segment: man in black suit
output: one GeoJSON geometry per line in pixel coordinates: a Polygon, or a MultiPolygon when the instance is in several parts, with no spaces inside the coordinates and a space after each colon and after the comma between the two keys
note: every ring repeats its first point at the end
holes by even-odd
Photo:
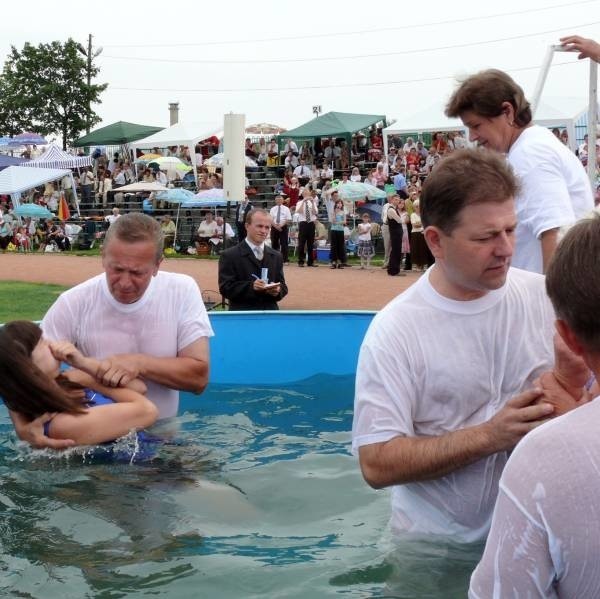
{"type": "Polygon", "coordinates": [[[283,259],[281,253],[265,245],[265,240],[269,236],[272,219],[268,212],[260,208],[249,212],[246,218],[246,228],[247,236],[238,244],[222,253],[219,260],[219,289],[221,294],[229,300],[229,310],[278,310],[277,302],[287,295],[288,291],[283,272],[283,259]],[[262,270],[266,270],[266,277],[262,277],[262,270]]]}
{"type": "Polygon", "coordinates": [[[246,196],[244,201],[237,205],[235,218],[238,237],[238,239],[240,242],[244,240],[246,236],[246,230],[245,226],[246,220],[248,213],[254,208],[246,196]]]}

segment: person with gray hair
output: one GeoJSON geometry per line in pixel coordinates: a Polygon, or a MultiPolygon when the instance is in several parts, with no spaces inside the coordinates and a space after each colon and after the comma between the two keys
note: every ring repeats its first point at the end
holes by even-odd
{"type": "MultiPolygon", "coordinates": [[[[160,419],[176,416],[180,390],[202,393],[208,383],[209,367],[208,339],[213,333],[198,286],[190,276],[159,271],[163,255],[163,239],[160,225],[155,219],[140,213],[130,213],[119,218],[108,228],[102,250],[102,263],[104,272],[64,292],[49,309],[42,322],[43,335],[51,341],[70,341],[85,355],[98,359],[101,363],[95,376],[104,385],[110,387],[124,386],[133,379],[141,378],[148,387],[147,397],[157,406],[160,419]]],[[[70,445],[69,440],[53,440],[44,435],[43,426],[53,415],[45,414],[32,421],[11,414],[18,436],[36,447],[62,448],[70,445]]]]}

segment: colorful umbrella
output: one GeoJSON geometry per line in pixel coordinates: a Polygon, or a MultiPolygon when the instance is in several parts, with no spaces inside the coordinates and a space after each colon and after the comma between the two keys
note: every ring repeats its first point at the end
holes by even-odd
{"type": "Polygon", "coordinates": [[[157,159],[162,158],[162,155],[153,153],[148,153],[141,155],[137,160],[137,161],[148,162],[157,159]]]}
{"type": "Polygon", "coordinates": [[[14,214],[20,217],[43,218],[51,218],[55,215],[51,211],[44,207],[38,204],[26,203],[19,206],[14,209],[14,214]]]}
{"type": "Polygon", "coordinates": [[[367,183],[355,182],[352,181],[332,188],[327,193],[332,193],[333,191],[337,191],[340,199],[354,201],[367,199],[384,199],[387,197],[385,191],[367,183]]]}
{"type": "Polygon", "coordinates": [[[156,194],[156,199],[163,200],[173,203],[177,203],[178,205],[175,223],[176,229],[173,241],[173,245],[174,247],[177,239],[178,224],[181,205],[187,201],[194,200],[195,196],[191,191],[181,188],[174,188],[163,191],[156,194]]]}
{"type": "Polygon", "coordinates": [[[288,130],[275,124],[267,123],[263,123],[250,124],[245,130],[247,134],[260,135],[262,136],[267,135],[278,135],[288,130]]]}
{"type": "Polygon", "coordinates": [[[157,164],[159,168],[164,169],[174,169],[187,172],[187,171],[192,170],[193,167],[185,163],[178,158],[174,156],[167,157],[160,157],[152,160],[148,165],[150,167],[157,164]]]}
{"type": "Polygon", "coordinates": [[[9,141],[8,145],[11,146],[36,145],[45,145],[48,143],[44,137],[36,133],[29,132],[25,132],[16,136],[15,136],[9,141]]]}
{"type": "MultiPolygon", "coordinates": [[[[204,164],[208,166],[223,167],[224,153],[219,153],[215,154],[206,160],[205,159],[204,164]]],[[[245,167],[258,167],[257,163],[251,158],[245,155],[245,167]]]]}

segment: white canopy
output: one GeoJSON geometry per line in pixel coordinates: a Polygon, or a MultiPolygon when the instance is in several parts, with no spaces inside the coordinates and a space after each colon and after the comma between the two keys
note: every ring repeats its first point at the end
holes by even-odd
{"type": "Polygon", "coordinates": [[[21,166],[10,166],[0,172],[0,194],[6,194],[10,195],[20,193],[31,189],[47,182],[60,179],[66,175],[70,175],[71,171],[67,169],[54,169],[35,167],[29,168],[25,168],[21,166]]]}
{"type": "Polygon", "coordinates": [[[71,170],[65,169],[55,169],[36,167],[10,166],[0,172],[0,194],[11,195],[14,207],[20,206],[20,194],[33,188],[48,182],[62,179],[66,175],[71,177],[72,190],[76,188],[73,179],[71,170]]]}
{"type": "Polygon", "coordinates": [[[93,165],[93,160],[91,156],[74,156],[64,151],[57,144],[50,144],[44,152],[38,157],[33,159],[28,162],[24,163],[24,166],[31,167],[62,168],[77,168],[91,166],[93,165]]]}
{"type": "Polygon", "coordinates": [[[193,167],[195,180],[197,180],[196,162],[194,158],[194,148],[197,143],[214,135],[218,137],[223,135],[223,128],[213,123],[201,122],[193,123],[178,123],[143,139],[138,140],[129,144],[132,149],[140,149],[165,148],[170,146],[183,145],[189,148],[193,167]]]}

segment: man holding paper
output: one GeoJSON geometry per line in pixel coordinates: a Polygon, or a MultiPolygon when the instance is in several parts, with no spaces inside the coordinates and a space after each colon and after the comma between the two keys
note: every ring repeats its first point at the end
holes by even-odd
{"type": "Polygon", "coordinates": [[[247,236],[237,245],[223,252],[219,260],[219,289],[221,294],[229,300],[229,310],[278,310],[277,302],[287,295],[288,291],[283,272],[283,258],[281,253],[264,244],[270,233],[272,219],[269,213],[260,209],[254,209],[247,214],[245,224],[247,236]]]}

